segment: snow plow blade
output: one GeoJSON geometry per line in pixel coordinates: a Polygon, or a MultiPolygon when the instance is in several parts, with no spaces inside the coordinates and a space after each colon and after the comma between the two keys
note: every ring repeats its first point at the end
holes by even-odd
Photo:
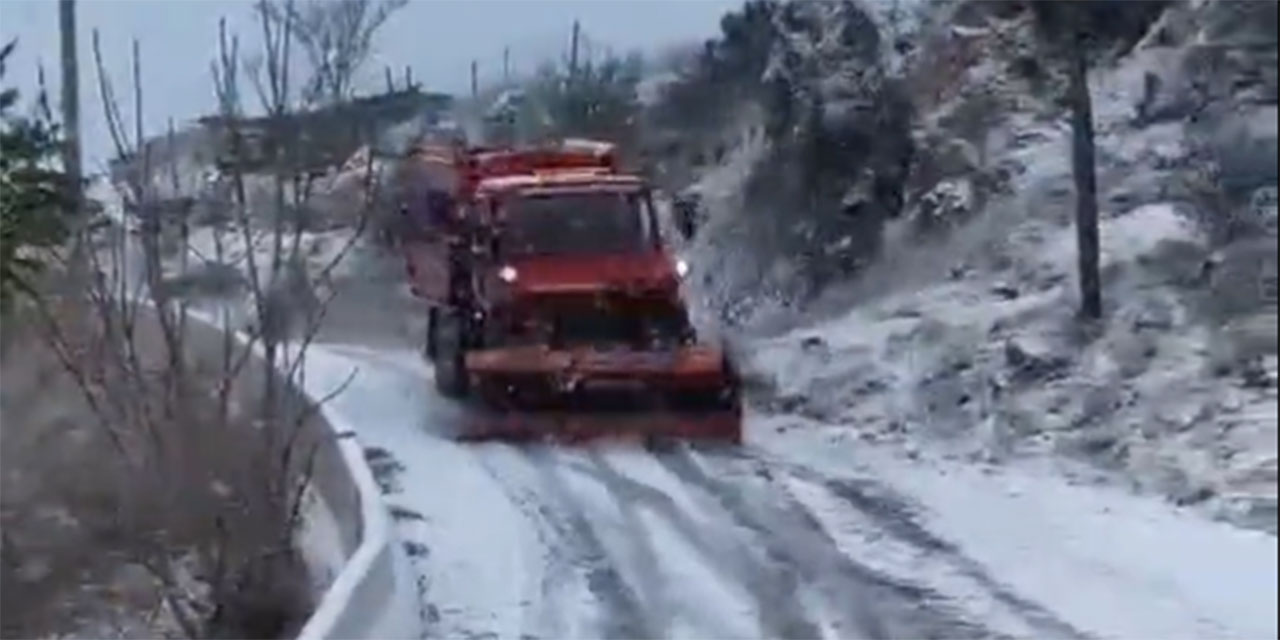
{"type": "Polygon", "coordinates": [[[741,442],[741,413],[740,386],[732,369],[717,348],[688,347],[656,352],[573,350],[550,350],[536,347],[480,351],[469,355],[467,363],[472,380],[472,409],[461,428],[460,440],[473,441],[496,440],[574,442],[603,439],[716,441],[736,444],[741,442]]]}
{"type": "Polygon", "coordinates": [[[527,413],[483,416],[474,416],[469,418],[457,440],[464,442],[563,443],[572,444],[595,442],[631,442],[647,444],[657,441],[694,441],[741,444],[741,416],[735,412],[727,412],[695,416],[665,413],[630,415],[579,414],[545,415],[527,413]]]}

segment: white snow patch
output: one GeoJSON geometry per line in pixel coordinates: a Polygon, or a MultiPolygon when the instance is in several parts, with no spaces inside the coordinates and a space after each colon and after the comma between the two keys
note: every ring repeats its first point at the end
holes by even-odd
{"type": "Polygon", "coordinates": [[[646,617],[650,633],[664,637],[677,632],[680,621],[674,615],[674,603],[669,592],[660,581],[659,560],[665,549],[658,547],[643,522],[635,505],[620,501],[614,491],[600,477],[583,472],[588,467],[572,464],[583,457],[579,454],[561,452],[553,455],[557,468],[576,468],[578,473],[562,474],[571,490],[574,503],[588,520],[606,558],[599,559],[608,562],[622,582],[629,586],[644,610],[661,612],[666,615],[646,617]]]}
{"type": "Polygon", "coordinates": [[[1268,638],[1277,636],[1277,550],[1275,537],[1207,520],[1185,510],[1109,488],[1070,485],[1056,475],[1028,465],[985,470],[949,462],[912,463],[865,444],[853,444],[816,425],[779,435],[763,427],[755,438],[772,453],[834,476],[866,476],[906,494],[921,506],[923,526],[958,545],[965,554],[985,567],[993,578],[1048,609],[1085,633],[1111,638],[1268,638]]]}
{"type": "MultiPolygon", "coordinates": [[[[1171,204],[1159,203],[1141,206],[1119,217],[1100,221],[1099,235],[1100,245],[1099,267],[1105,268],[1114,264],[1131,261],[1140,256],[1151,255],[1160,243],[1168,241],[1179,241],[1199,244],[1205,241],[1203,235],[1187,217],[1179,214],[1171,204]]],[[[1060,233],[1050,249],[1045,253],[1045,258],[1058,269],[1066,273],[1074,273],[1077,253],[1076,240],[1073,233],[1060,233]]]]}
{"type": "Polygon", "coordinates": [[[671,637],[692,639],[712,637],[729,638],[747,638],[757,633],[755,608],[742,585],[726,583],[707,567],[705,558],[660,515],[643,506],[638,514],[645,525],[645,532],[640,534],[650,538],[654,548],[661,550],[661,562],[659,566],[663,579],[663,596],[678,615],[676,620],[682,623],[669,628],[671,637]]]}
{"type": "Polygon", "coordinates": [[[913,584],[923,584],[935,590],[961,608],[972,619],[981,621],[986,628],[1013,637],[1034,637],[1038,631],[988,592],[985,585],[977,584],[974,578],[963,573],[954,560],[936,552],[906,543],[836,497],[829,490],[792,476],[787,476],[785,480],[789,491],[820,523],[842,554],[879,573],[913,584]]]}
{"type": "MultiPolygon", "coordinates": [[[[602,619],[598,596],[592,592],[588,581],[592,566],[576,560],[585,550],[562,539],[563,535],[573,535],[569,521],[563,518],[564,505],[560,504],[561,496],[546,486],[546,477],[536,461],[532,460],[518,448],[495,444],[481,448],[476,454],[488,471],[496,476],[509,494],[517,497],[508,499],[522,502],[527,526],[538,543],[525,549],[531,558],[538,558],[543,565],[539,572],[540,590],[530,601],[538,606],[526,615],[526,624],[541,637],[599,637],[607,620],[602,619]]],[[[563,480],[566,490],[572,493],[599,491],[600,487],[588,482],[579,487],[573,476],[566,474],[563,480]]],[[[608,504],[608,495],[592,495],[596,499],[608,504]]]]}
{"type": "Polygon", "coordinates": [[[607,450],[601,453],[601,458],[620,474],[655,490],[670,499],[678,511],[689,516],[701,524],[711,524],[711,518],[689,493],[685,484],[668,470],[653,456],[647,453],[621,450],[607,450]]]}
{"type": "Polygon", "coordinates": [[[622,450],[604,451],[601,456],[614,471],[670,500],[670,512],[653,509],[651,504],[640,503],[639,518],[647,525],[643,534],[659,552],[659,565],[665,597],[695,629],[690,629],[689,637],[750,637],[756,630],[758,613],[749,594],[741,584],[727,582],[708,565],[711,561],[694,541],[688,539],[689,531],[682,531],[666,519],[672,511],[697,526],[698,542],[716,544],[713,514],[693,499],[686,486],[651,454],[622,450]]]}
{"type": "MultiPolygon", "coordinates": [[[[591,527],[594,534],[600,537],[599,543],[603,548],[606,557],[594,558],[598,562],[612,563],[620,578],[631,585],[633,576],[626,572],[625,561],[628,555],[624,541],[633,534],[622,520],[622,515],[616,500],[610,496],[608,489],[596,479],[579,473],[564,473],[558,475],[579,508],[583,507],[591,513],[591,527]]],[[[608,627],[608,621],[603,617],[609,613],[606,608],[600,607],[599,596],[586,589],[580,599],[584,618],[591,620],[592,633],[581,637],[600,636],[601,630],[608,627]]],[[[597,567],[578,565],[585,585],[588,573],[597,567]]],[[[583,550],[573,549],[569,553],[577,553],[583,550]]]]}

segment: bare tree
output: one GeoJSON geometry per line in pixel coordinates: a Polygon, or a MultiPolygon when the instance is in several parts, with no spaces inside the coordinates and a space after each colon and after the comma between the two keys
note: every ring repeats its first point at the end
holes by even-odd
{"type": "MultiPolygon", "coordinates": [[[[236,339],[226,310],[216,345],[191,327],[188,305],[167,286],[162,238],[176,234],[184,245],[190,234],[190,219],[156,188],[159,177],[143,128],[142,48],[135,39],[132,48],[132,123],[127,123],[103,62],[98,32],[93,33],[93,49],[105,119],[117,155],[127,167],[118,188],[126,213],[110,225],[85,225],[75,246],[106,248],[88,251],[89,279],[72,290],[53,290],[36,301],[46,339],[89,406],[113,455],[101,456],[110,471],[108,507],[95,519],[105,538],[122,541],[124,555],[148,569],[160,587],[164,605],[188,637],[273,637],[287,633],[306,613],[306,580],[294,546],[317,452],[327,434],[313,428],[317,408],[345,386],[311,404],[300,393],[305,355],[333,296],[331,292],[295,333],[278,329],[289,306],[279,298],[304,255],[302,212],[311,193],[310,177],[297,157],[299,134],[291,110],[293,90],[288,73],[294,23],[272,19],[273,7],[293,16],[292,0],[280,6],[261,0],[256,6],[263,33],[263,75],[255,86],[268,120],[268,176],[272,196],[266,211],[251,211],[246,178],[239,44],[220,24],[219,53],[212,70],[229,161],[222,182],[229,197],[208,203],[229,210],[228,222],[213,229],[214,262],[232,263],[230,243],[240,242],[256,325],[243,340],[236,339]],[[192,591],[192,580],[204,584],[204,594],[192,591]],[[265,359],[265,369],[256,368],[257,353],[265,359]],[[254,249],[267,246],[264,260],[254,249]]],[[[304,274],[306,287],[327,279],[359,239],[375,199],[371,155],[363,182],[365,211],[347,242],[317,274],[304,274]]],[[[168,180],[178,186],[176,168],[170,167],[168,180]]]]}
{"type": "Polygon", "coordinates": [[[271,2],[263,4],[266,15],[276,24],[289,23],[291,32],[307,57],[312,74],[304,89],[304,99],[332,104],[350,97],[357,74],[370,57],[375,34],[394,12],[404,7],[408,0],[309,0],[303,4],[271,2]]]}

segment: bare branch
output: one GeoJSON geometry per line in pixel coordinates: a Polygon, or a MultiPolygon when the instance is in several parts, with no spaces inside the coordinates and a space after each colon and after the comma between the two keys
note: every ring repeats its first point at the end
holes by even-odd
{"type": "Polygon", "coordinates": [[[407,0],[311,0],[300,7],[290,6],[282,9],[272,4],[266,12],[272,21],[292,24],[298,41],[307,57],[313,75],[307,83],[305,93],[331,104],[350,97],[356,75],[368,60],[372,52],[373,37],[395,12],[407,5],[407,0]]]}
{"type": "Polygon", "coordinates": [[[125,135],[110,81],[106,73],[102,60],[99,33],[95,28],[92,33],[93,52],[97,74],[99,82],[100,95],[104,110],[104,117],[118,157],[125,160],[128,155],[126,150],[132,147],[125,135]]]}

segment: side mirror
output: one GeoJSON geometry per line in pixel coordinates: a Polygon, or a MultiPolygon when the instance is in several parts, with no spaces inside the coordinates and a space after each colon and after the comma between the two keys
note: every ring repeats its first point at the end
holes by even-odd
{"type": "Polygon", "coordinates": [[[697,203],[693,200],[681,198],[675,201],[673,208],[676,228],[685,241],[690,241],[696,234],[698,230],[699,214],[697,203]]]}

